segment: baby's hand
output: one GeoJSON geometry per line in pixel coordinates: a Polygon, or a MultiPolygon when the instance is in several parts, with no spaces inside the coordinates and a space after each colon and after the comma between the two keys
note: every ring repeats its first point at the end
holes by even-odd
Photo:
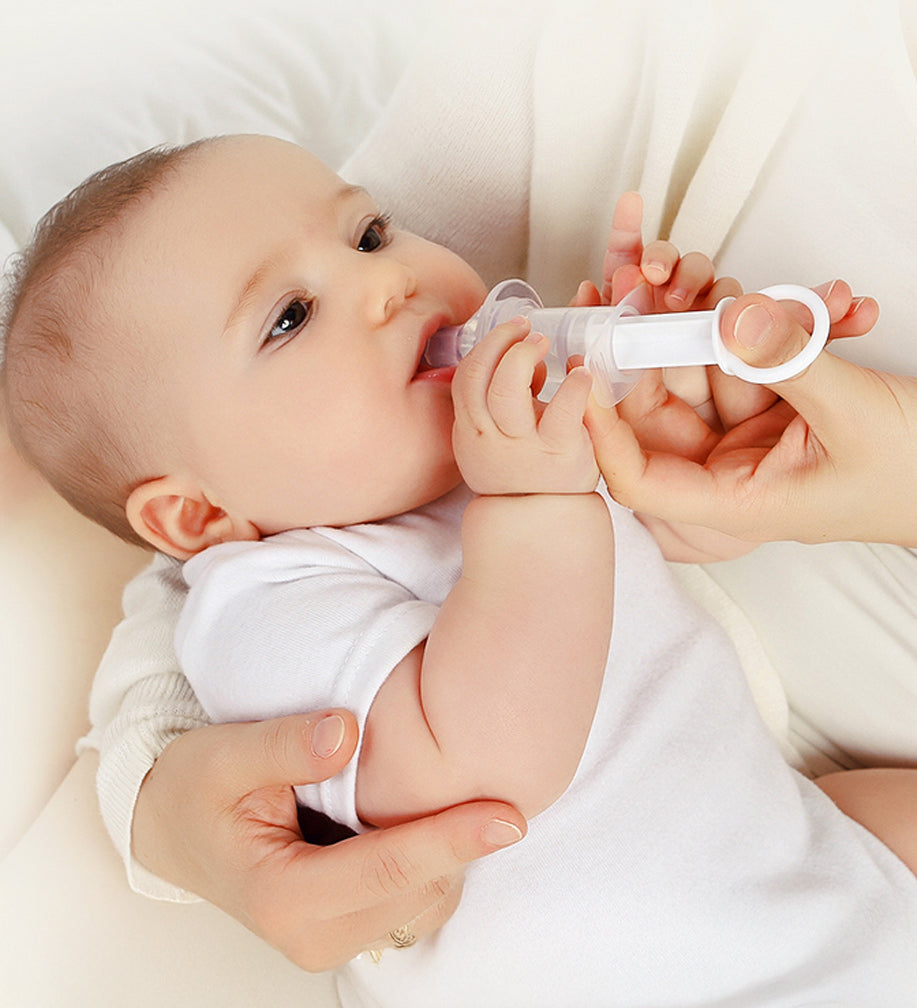
{"type": "Polygon", "coordinates": [[[540,403],[532,392],[536,369],[550,348],[544,335],[531,333],[528,321],[520,318],[496,327],[458,365],[452,387],[455,412],[453,447],[462,476],[471,489],[482,495],[538,493],[586,493],[595,489],[599,474],[591,441],[583,422],[593,378],[581,367],[572,369],[548,404],[540,403]]]}

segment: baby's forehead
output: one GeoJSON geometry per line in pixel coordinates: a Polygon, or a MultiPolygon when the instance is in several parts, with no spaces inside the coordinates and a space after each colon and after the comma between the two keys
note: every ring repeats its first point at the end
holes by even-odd
{"type": "Polygon", "coordinates": [[[162,177],[147,199],[140,201],[130,222],[136,229],[136,234],[126,236],[135,243],[166,242],[171,234],[191,239],[190,228],[202,232],[226,233],[233,225],[239,226],[246,221],[257,230],[261,219],[267,228],[273,216],[288,211],[293,203],[316,210],[328,205],[344,184],[338,176],[311,154],[296,145],[270,137],[242,136],[215,138],[196,149],[162,177]]]}
{"type": "Polygon", "coordinates": [[[254,135],[214,137],[198,146],[162,180],[164,190],[183,188],[211,193],[215,192],[242,193],[250,189],[253,198],[286,184],[315,194],[315,199],[321,199],[342,184],[340,178],[319,159],[300,146],[274,137],[254,135]]]}
{"type": "Polygon", "coordinates": [[[168,171],[112,225],[96,250],[100,266],[93,285],[106,317],[117,320],[122,340],[138,340],[152,353],[166,354],[170,360],[191,342],[224,330],[237,305],[265,263],[273,263],[306,238],[324,235],[329,227],[336,235],[335,210],[342,194],[351,191],[337,175],[304,150],[289,143],[261,137],[223,138],[203,145],[168,171]]]}

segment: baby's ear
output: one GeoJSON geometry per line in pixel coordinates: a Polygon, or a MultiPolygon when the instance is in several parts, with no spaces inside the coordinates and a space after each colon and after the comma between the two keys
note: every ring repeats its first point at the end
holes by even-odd
{"type": "Polygon", "coordinates": [[[125,507],[127,518],[134,531],[156,549],[183,561],[208,547],[224,541],[255,540],[262,538],[257,529],[250,521],[235,518],[213,503],[198,489],[191,490],[172,477],[154,479],[140,485],[131,492],[125,507]]]}

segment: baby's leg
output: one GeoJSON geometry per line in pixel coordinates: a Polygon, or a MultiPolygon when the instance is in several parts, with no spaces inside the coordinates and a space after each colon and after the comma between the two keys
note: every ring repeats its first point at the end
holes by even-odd
{"type": "Polygon", "coordinates": [[[816,782],[835,802],[844,813],[860,823],[876,836],[900,858],[917,875],[917,769],[881,768],[869,768],[832,773],[819,778],[816,782]]]}

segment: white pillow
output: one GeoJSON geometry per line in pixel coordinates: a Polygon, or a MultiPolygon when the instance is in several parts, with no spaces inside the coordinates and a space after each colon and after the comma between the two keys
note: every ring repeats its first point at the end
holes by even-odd
{"type": "Polygon", "coordinates": [[[217,132],[267,132],[300,142],[336,168],[364,135],[388,96],[432,14],[423,0],[336,0],[81,0],[31,0],[18,6],[5,5],[0,54],[0,255],[26,240],[38,217],[91,171],[161,142],[181,142],[217,132]]]}

